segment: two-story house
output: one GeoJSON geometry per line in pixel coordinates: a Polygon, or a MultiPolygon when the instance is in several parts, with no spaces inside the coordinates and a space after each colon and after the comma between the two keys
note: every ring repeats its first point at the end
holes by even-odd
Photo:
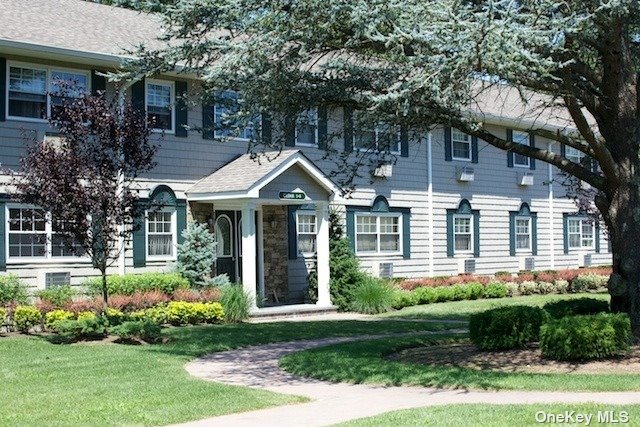
{"type": "MultiPolygon", "coordinates": [[[[557,169],[530,158],[502,151],[457,130],[438,125],[425,135],[411,136],[381,127],[361,129],[354,124],[354,112],[328,105],[303,112],[282,153],[255,161],[246,152],[255,129],[247,128],[237,137],[220,142],[226,131],[193,131],[221,122],[229,102],[178,102],[187,94],[198,93],[199,81],[183,74],[166,74],[127,83],[129,100],[144,107],[164,134],[157,158],[157,168],[139,181],[141,198],[163,200],[164,209],[147,214],[112,273],[131,273],[170,268],[187,221],[207,222],[218,241],[216,271],[243,283],[252,292],[271,301],[296,302],[304,300],[308,275],[318,262],[322,302],[328,304],[325,286],[328,281],[328,210],[335,208],[342,212],[348,237],[364,268],[378,276],[417,277],[466,273],[491,274],[497,271],[560,269],[612,262],[603,228],[581,216],[555,180],[557,169]],[[397,157],[394,164],[371,169],[371,176],[355,181],[355,190],[346,197],[328,176],[335,164],[323,158],[327,133],[340,136],[331,140],[332,148],[354,155],[382,144],[397,157]]],[[[3,1],[0,10],[0,139],[0,162],[4,167],[17,168],[28,138],[44,139],[52,131],[46,121],[56,103],[57,79],[76,81],[81,91],[114,93],[114,85],[99,74],[118,69],[128,50],[140,43],[154,44],[161,27],[152,15],[78,0],[53,0],[45,2],[3,1]]],[[[64,283],[77,284],[95,273],[88,259],[71,255],[58,240],[50,218],[38,207],[17,205],[9,196],[8,175],[0,176],[0,274],[14,273],[38,288],[64,283]]],[[[561,129],[567,125],[555,116],[533,113],[508,95],[489,99],[481,111],[487,130],[518,142],[560,152],[566,148],[525,132],[534,125],[561,129]]],[[[580,162],[580,153],[566,149],[567,157],[580,162]]],[[[233,92],[221,90],[219,98],[234,96],[233,92]]]]}

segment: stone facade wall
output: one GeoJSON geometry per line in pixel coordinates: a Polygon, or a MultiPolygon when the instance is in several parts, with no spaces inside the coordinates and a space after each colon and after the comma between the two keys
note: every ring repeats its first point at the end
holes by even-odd
{"type": "Polygon", "coordinates": [[[279,303],[284,303],[288,294],[288,225],[287,210],[286,206],[263,206],[264,243],[265,297],[268,303],[276,303],[276,295],[279,303]]]}

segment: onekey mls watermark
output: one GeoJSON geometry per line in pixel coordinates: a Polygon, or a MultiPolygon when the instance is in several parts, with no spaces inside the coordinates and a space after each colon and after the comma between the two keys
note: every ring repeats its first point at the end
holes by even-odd
{"type": "Polygon", "coordinates": [[[628,412],[623,410],[603,410],[591,412],[581,412],[569,410],[557,412],[545,411],[535,411],[535,421],[541,424],[574,424],[587,426],[601,424],[629,424],[630,420],[628,412]]]}

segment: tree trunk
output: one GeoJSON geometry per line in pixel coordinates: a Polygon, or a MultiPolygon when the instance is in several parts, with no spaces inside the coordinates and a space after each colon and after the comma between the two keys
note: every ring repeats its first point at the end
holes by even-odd
{"type": "Polygon", "coordinates": [[[103,312],[105,312],[105,314],[108,307],[108,289],[107,280],[106,269],[101,269],[102,281],[102,286],[103,308],[103,312]]]}

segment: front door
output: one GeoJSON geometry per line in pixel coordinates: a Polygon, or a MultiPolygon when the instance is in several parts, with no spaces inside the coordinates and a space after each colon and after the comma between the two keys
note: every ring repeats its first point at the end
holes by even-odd
{"type": "Polygon", "coordinates": [[[216,217],[215,230],[217,246],[216,274],[227,274],[232,282],[240,282],[239,272],[241,271],[241,247],[240,245],[241,239],[239,223],[240,224],[241,211],[216,211],[216,217]]]}

